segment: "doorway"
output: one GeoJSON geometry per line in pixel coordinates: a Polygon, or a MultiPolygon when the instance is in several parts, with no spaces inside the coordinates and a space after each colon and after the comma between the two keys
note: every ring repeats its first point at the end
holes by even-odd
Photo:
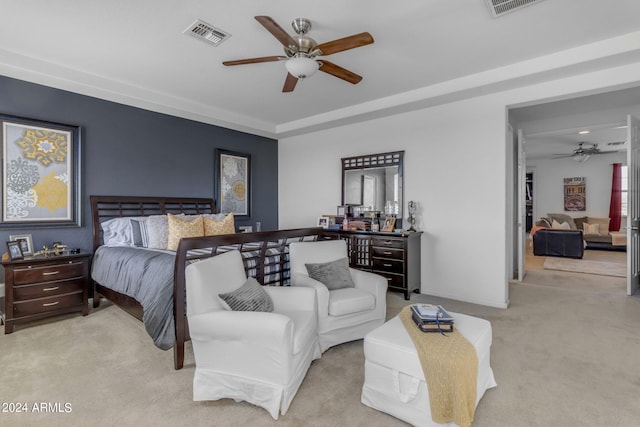
{"type": "MultiPolygon", "coordinates": [[[[551,212],[563,213],[562,188],[558,180],[568,177],[590,175],[586,170],[596,167],[598,163],[610,166],[615,160],[627,165],[626,149],[620,150],[618,144],[623,145],[627,139],[626,118],[629,113],[636,115],[640,114],[640,105],[637,101],[638,97],[629,103],[630,95],[640,95],[640,88],[631,88],[624,90],[519,108],[508,109],[509,123],[514,129],[522,129],[527,141],[525,145],[526,150],[525,161],[520,167],[526,166],[526,171],[533,174],[523,178],[518,185],[514,185],[514,192],[524,195],[522,199],[522,211],[516,214],[514,222],[520,233],[528,238],[528,232],[539,217],[551,212]],[[606,128],[618,129],[620,136],[593,142],[606,151],[619,151],[612,154],[592,156],[580,163],[573,153],[578,147],[578,139],[572,140],[560,133],[575,134],[587,127],[598,130],[606,128]],[[550,177],[557,180],[553,189],[555,206],[549,201],[549,197],[539,200],[539,178],[543,180],[542,191],[545,191],[544,180],[550,177]],[[548,156],[546,165],[540,166],[541,161],[536,159],[540,152],[546,150],[548,156]]],[[[611,177],[606,185],[602,183],[606,180],[592,178],[587,180],[587,208],[586,215],[609,217],[608,200],[602,202],[602,196],[597,196],[605,185],[609,187],[604,198],[610,199],[611,177]]],[[[536,261],[527,256],[528,240],[522,246],[514,240],[514,252],[519,252],[523,260],[525,275],[523,282],[541,277],[546,273],[536,261]]],[[[613,253],[612,258],[620,258],[620,253],[613,253]]],[[[518,268],[515,261],[514,272],[518,268]]],[[[607,251],[598,251],[605,255],[607,251]]]]}

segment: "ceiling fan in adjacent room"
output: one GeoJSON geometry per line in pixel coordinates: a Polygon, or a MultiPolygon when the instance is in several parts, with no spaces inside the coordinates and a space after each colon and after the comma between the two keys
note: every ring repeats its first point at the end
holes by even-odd
{"type": "MultiPolygon", "coordinates": [[[[589,147],[585,147],[583,142],[578,142],[578,148],[574,149],[570,154],[555,155],[552,159],[567,158],[571,157],[578,162],[582,163],[589,159],[593,155],[597,155],[608,154],[618,152],[618,150],[610,150],[604,151],[598,148],[598,144],[594,143],[589,147]]],[[[618,143],[611,143],[608,145],[618,145],[618,143]]]]}
{"type": "Polygon", "coordinates": [[[320,44],[305,35],[311,28],[311,23],[308,19],[300,18],[293,20],[292,26],[297,35],[293,38],[275,22],[270,16],[256,16],[255,19],[262,25],[283,45],[286,56],[270,56],[222,62],[226,66],[231,66],[267,62],[286,61],[285,66],[288,71],[283,88],[283,92],[289,92],[293,91],[299,79],[307,78],[319,70],[356,85],[362,80],[361,76],[324,59],[322,57],[347,50],[364,46],[374,42],[373,37],[367,32],[361,33],[320,44]]]}

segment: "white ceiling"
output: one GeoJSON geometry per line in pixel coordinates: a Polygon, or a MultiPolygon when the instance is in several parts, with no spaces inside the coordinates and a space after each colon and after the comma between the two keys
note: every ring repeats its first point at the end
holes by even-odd
{"type": "Polygon", "coordinates": [[[636,0],[546,0],[498,18],[491,17],[485,0],[404,0],[396,3],[385,0],[284,0],[268,2],[260,0],[112,0],[108,1],[46,0],[0,0],[3,22],[0,28],[0,74],[275,138],[365,117],[391,103],[415,101],[415,91],[443,82],[640,30],[640,3],[636,0]],[[365,77],[359,85],[352,85],[322,72],[300,82],[293,93],[281,93],[286,71],[282,62],[224,67],[221,61],[283,54],[282,45],[253,18],[257,15],[269,15],[292,35],[290,21],[301,16],[312,20],[313,27],[308,35],[321,43],[365,31],[372,33],[375,44],[334,54],[326,59],[365,77]],[[182,33],[198,18],[233,35],[219,47],[212,47],[182,33]]]}

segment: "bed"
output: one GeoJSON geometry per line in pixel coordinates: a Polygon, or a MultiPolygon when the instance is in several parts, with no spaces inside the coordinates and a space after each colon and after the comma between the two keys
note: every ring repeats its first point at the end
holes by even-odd
{"type": "Polygon", "coordinates": [[[187,238],[181,239],[175,251],[125,246],[104,246],[102,223],[116,219],[127,220],[131,218],[156,217],[168,214],[181,215],[214,215],[215,205],[213,199],[197,198],[112,196],[91,196],[94,256],[91,275],[94,288],[93,307],[98,308],[102,296],[143,322],[155,345],[163,349],[174,348],[174,369],[182,369],[184,362],[184,343],[189,340],[189,334],[185,306],[185,282],[184,271],[187,264],[233,249],[241,250],[247,275],[255,277],[262,285],[287,286],[289,277],[288,246],[291,241],[316,240],[323,229],[317,227],[187,238]]]}

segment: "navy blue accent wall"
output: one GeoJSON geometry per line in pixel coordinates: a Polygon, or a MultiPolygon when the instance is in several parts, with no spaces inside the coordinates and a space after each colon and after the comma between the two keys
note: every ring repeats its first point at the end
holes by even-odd
{"type": "Polygon", "coordinates": [[[216,148],[251,154],[251,216],[248,220],[236,218],[236,225],[253,225],[260,220],[263,230],[277,229],[277,160],[278,156],[276,140],[214,126],[35,84],[0,76],[0,113],[82,126],[82,224],[81,228],[21,229],[0,229],[0,253],[6,252],[5,243],[11,234],[32,234],[36,250],[57,241],[86,250],[92,249],[91,215],[88,195],[174,196],[181,197],[214,197],[214,153],[216,148]]]}

